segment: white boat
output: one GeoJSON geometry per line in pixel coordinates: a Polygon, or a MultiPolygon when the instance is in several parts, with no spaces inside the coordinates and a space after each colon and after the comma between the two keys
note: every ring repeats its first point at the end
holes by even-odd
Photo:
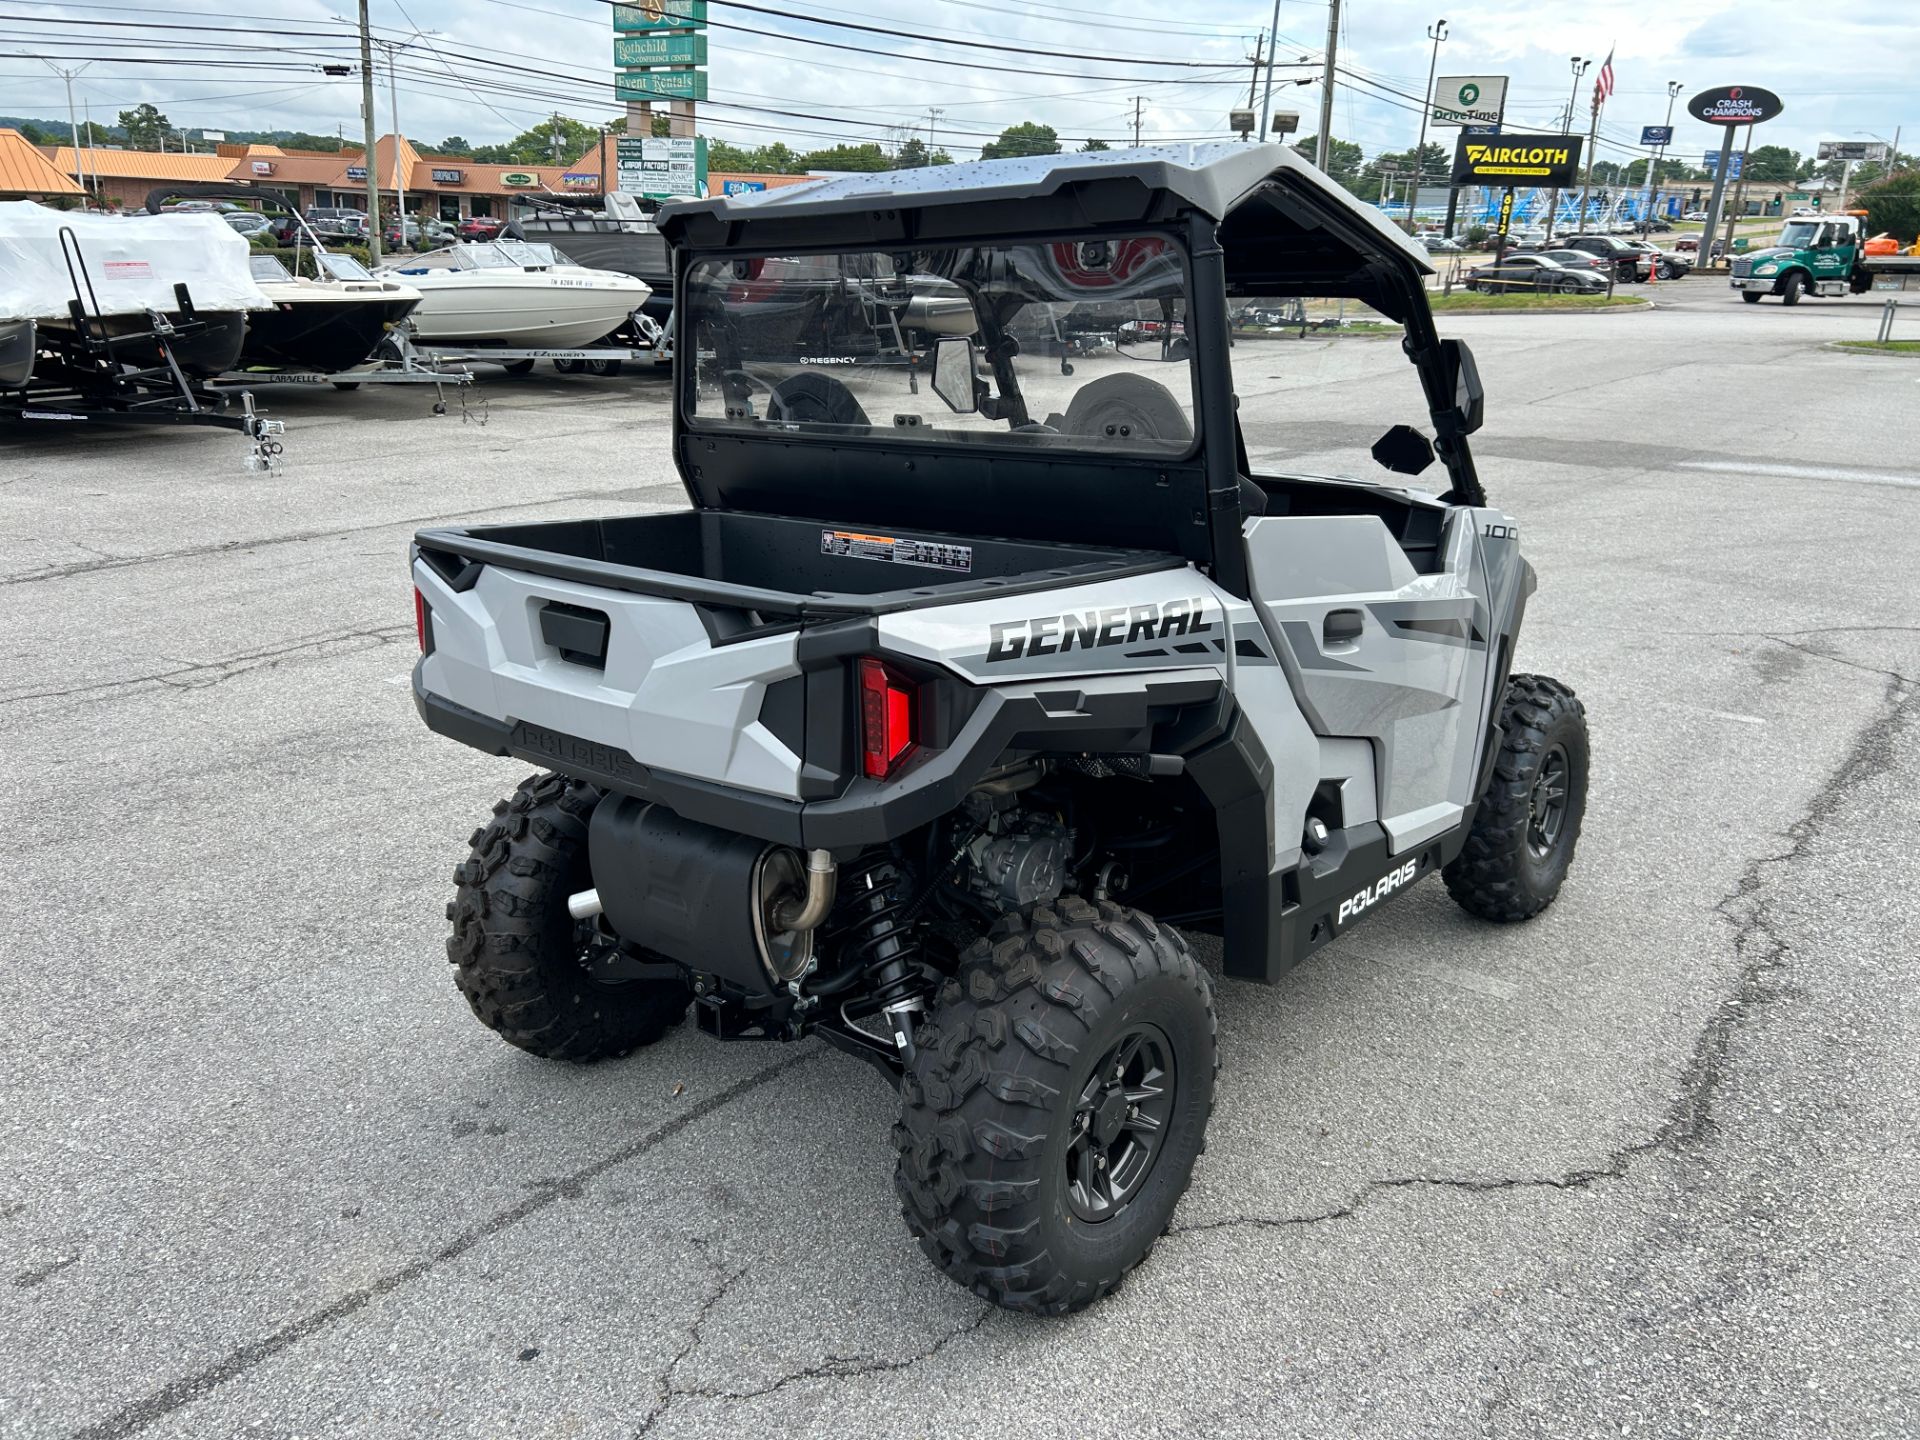
{"type": "Polygon", "coordinates": [[[456,244],[385,268],[379,273],[419,290],[422,299],[409,318],[417,341],[449,346],[515,348],[573,348],[593,345],[625,326],[652,293],[649,285],[630,275],[575,265],[551,245],[504,240],[456,244]]]}

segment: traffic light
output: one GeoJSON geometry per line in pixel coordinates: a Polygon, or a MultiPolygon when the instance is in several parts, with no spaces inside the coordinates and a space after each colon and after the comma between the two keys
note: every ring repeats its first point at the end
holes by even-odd
{"type": "Polygon", "coordinates": [[[1817,211],[1822,208],[1822,201],[1820,196],[1816,195],[1811,199],[1811,207],[1817,211]]]}

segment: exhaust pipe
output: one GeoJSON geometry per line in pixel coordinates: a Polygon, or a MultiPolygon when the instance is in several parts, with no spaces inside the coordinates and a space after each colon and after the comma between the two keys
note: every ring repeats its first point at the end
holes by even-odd
{"type": "Polygon", "coordinates": [[[808,852],[806,871],[807,886],[804,898],[797,903],[791,899],[783,900],[775,907],[772,917],[775,933],[810,932],[823,922],[831,909],[837,889],[837,866],[828,850],[814,849],[808,852]]]}

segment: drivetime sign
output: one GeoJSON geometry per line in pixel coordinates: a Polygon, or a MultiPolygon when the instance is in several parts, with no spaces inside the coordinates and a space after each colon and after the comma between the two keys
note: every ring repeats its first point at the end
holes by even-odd
{"type": "Polygon", "coordinates": [[[1495,137],[1471,137],[1463,134],[1458,141],[1451,179],[1453,185],[1495,185],[1568,186],[1575,182],[1583,137],[1554,135],[1506,135],[1495,137]]]}
{"type": "Polygon", "coordinates": [[[1476,126],[1497,125],[1501,122],[1508,76],[1452,76],[1436,78],[1430,109],[1430,122],[1440,126],[1476,126]]]}

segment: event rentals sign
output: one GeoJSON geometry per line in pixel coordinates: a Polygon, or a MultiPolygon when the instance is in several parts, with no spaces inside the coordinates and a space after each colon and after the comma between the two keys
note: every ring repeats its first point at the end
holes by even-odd
{"type": "Polygon", "coordinates": [[[708,98],[707,73],[702,70],[683,69],[679,70],[633,70],[623,72],[616,77],[616,99],[623,101],[648,102],[662,99],[703,101],[708,98]]]}
{"type": "Polygon", "coordinates": [[[1498,126],[1502,120],[1508,76],[1453,76],[1436,78],[1431,102],[1430,123],[1439,126],[1498,126]]]}
{"type": "Polygon", "coordinates": [[[1494,137],[1471,137],[1463,134],[1457,143],[1451,178],[1451,185],[1536,186],[1570,186],[1576,182],[1583,137],[1576,135],[1505,135],[1494,137]]]}

